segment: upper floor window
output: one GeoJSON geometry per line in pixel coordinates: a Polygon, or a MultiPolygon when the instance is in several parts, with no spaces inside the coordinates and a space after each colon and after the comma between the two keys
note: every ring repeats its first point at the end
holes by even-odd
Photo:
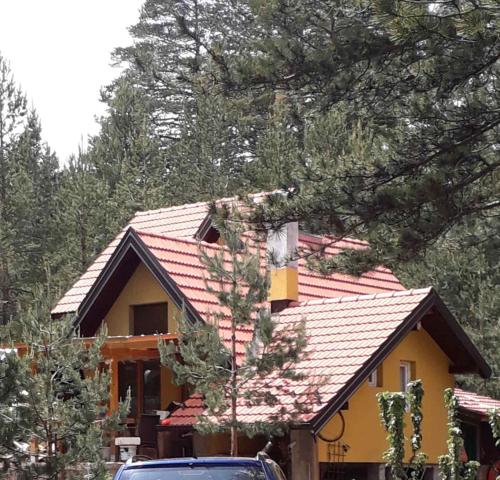
{"type": "Polygon", "coordinates": [[[415,379],[415,363],[408,361],[400,361],[400,391],[405,393],[408,389],[408,383],[415,379]]]}
{"type": "Polygon", "coordinates": [[[168,333],[168,303],[155,303],[153,304],[136,305],[132,307],[133,311],[132,313],[133,335],[148,335],[153,334],[168,333]]]}
{"type": "Polygon", "coordinates": [[[368,377],[368,385],[374,387],[381,387],[383,386],[382,379],[382,365],[379,365],[376,369],[372,371],[368,377]]]}

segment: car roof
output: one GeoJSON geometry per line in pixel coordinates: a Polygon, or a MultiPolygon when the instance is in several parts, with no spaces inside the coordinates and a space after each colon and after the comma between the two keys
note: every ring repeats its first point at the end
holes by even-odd
{"type": "Polygon", "coordinates": [[[197,458],[193,457],[189,457],[185,458],[179,458],[145,461],[126,464],[124,469],[133,469],[162,467],[166,468],[176,466],[192,466],[215,465],[250,465],[254,466],[261,465],[261,460],[256,458],[246,457],[201,457],[197,458]]]}

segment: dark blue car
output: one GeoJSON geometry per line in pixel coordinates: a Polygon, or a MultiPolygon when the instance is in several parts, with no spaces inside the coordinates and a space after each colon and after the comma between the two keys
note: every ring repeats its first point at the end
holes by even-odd
{"type": "Polygon", "coordinates": [[[187,458],[149,461],[126,464],[122,466],[115,476],[115,480],[286,480],[281,468],[266,455],[259,455],[255,458],[241,458],[225,457],[203,458],[187,458]]]}

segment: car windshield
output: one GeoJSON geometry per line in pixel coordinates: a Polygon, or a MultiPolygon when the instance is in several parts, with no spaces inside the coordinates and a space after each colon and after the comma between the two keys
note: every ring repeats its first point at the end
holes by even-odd
{"type": "Polygon", "coordinates": [[[119,480],[265,480],[265,473],[261,467],[253,466],[216,466],[195,466],[177,467],[159,467],[149,469],[145,468],[125,470],[119,480]]]}

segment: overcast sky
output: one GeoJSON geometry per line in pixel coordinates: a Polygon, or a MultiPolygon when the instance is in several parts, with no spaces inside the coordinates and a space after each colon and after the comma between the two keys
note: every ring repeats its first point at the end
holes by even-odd
{"type": "Polygon", "coordinates": [[[41,119],[44,139],[56,150],[61,161],[65,161],[68,155],[76,151],[82,139],[86,139],[89,133],[98,132],[94,117],[104,112],[99,100],[99,89],[117,75],[117,70],[111,67],[111,51],[118,46],[125,46],[131,42],[126,28],[137,21],[142,0],[0,0],[0,53],[9,60],[15,77],[38,112],[41,119]]]}

